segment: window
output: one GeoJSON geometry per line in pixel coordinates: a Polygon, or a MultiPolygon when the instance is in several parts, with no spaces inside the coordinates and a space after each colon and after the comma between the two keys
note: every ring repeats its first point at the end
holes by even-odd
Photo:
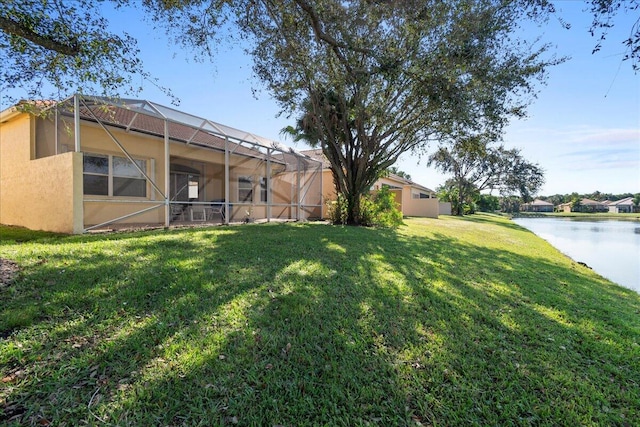
{"type": "Polygon", "coordinates": [[[103,156],[84,154],[83,161],[83,171],[84,175],[83,184],[84,194],[99,195],[108,195],[109,184],[109,156],[103,156]]]}
{"type": "MultiPolygon", "coordinates": [[[[112,156],[113,196],[121,196],[146,197],[146,180],[138,168],[127,158],[112,156]]],[[[140,169],[145,170],[146,164],[145,160],[134,160],[140,169]]]]}
{"type": "MultiPolygon", "coordinates": [[[[129,159],[123,157],[103,155],[89,154],[85,153],[83,163],[83,184],[84,194],[94,195],[113,196],[146,197],[146,180],[144,176],[129,159]]],[[[135,160],[135,164],[142,170],[146,170],[146,160],[135,160]]]]}
{"type": "Polygon", "coordinates": [[[260,201],[264,203],[268,202],[267,201],[267,194],[268,189],[267,185],[267,181],[266,177],[261,177],[260,180],[260,201]]]}
{"type": "Polygon", "coordinates": [[[199,186],[198,177],[196,176],[191,176],[189,177],[188,186],[188,193],[189,199],[198,199],[199,197],[199,186]]]}
{"type": "Polygon", "coordinates": [[[429,199],[430,197],[430,195],[426,193],[421,193],[421,192],[419,193],[412,193],[412,198],[415,199],[429,199]]]}
{"type": "Polygon", "coordinates": [[[242,176],[238,178],[238,198],[239,202],[243,202],[250,203],[253,201],[253,187],[251,177],[242,176]]]}

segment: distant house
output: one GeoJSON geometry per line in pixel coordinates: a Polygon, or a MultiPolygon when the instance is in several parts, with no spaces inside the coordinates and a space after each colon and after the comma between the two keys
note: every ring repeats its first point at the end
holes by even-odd
{"type": "MultiPolygon", "coordinates": [[[[387,187],[393,193],[403,215],[408,216],[428,217],[437,218],[439,214],[446,215],[451,215],[451,204],[438,201],[435,191],[400,176],[390,173],[388,176],[381,178],[372,185],[371,190],[372,194],[383,187],[387,187]]],[[[330,164],[320,149],[313,149],[299,152],[302,154],[321,162],[323,166],[322,189],[323,200],[326,202],[337,199],[330,164]]],[[[327,217],[327,208],[325,203],[323,213],[323,217],[327,217]]]]}
{"type": "Polygon", "coordinates": [[[610,213],[632,213],[634,205],[632,197],[628,197],[617,201],[609,202],[607,206],[610,213]]]}
{"type": "Polygon", "coordinates": [[[533,202],[521,205],[521,211],[530,212],[554,212],[554,206],[552,203],[544,201],[536,198],[533,202]]]}
{"type": "Polygon", "coordinates": [[[581,204],[582,208],[582,212],[607,212],[608,210],[608,206],[604,203],[584,198],[586,199],[582,199],[581,204]]]}
{"type": "Polygon", "coordinates": [[[608,212],[609,208],[607,204],[589,199],[584,198],[580,201],[579,205],[575,208],[573,208],[573,202],[564,203],[558,206],[558,210],[562,212],[581,212],[585,213],[608,212]]]}
{"type": "Polygon", "coordinates": [[[559,205],[557,207],[558,212],[571,212],[572,203],[571,202],[567,202],[559,205]]]}

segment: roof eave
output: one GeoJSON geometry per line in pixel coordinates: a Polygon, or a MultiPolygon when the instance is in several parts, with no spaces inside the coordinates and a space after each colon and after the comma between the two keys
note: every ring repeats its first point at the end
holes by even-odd
{"type": "Polygon", "coordinates": [[[22,114],[25,114],[25,112],[21,111],[15,106],[12,106],[0,112],[0,123],[4,123],[22,114]]]}

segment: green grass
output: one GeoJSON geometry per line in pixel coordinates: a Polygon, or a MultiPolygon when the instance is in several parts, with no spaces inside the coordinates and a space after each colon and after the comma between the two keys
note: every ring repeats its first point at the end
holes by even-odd
{"type": "Polygon", "coordinates": [[[569,260],[541,239],[503,218],[486,214],[462,218],[410,219],[397,231],[308,224],[253,225],[86,236],[45,236],[18,243],[16,236],[0,242],[0,257],[16,260],[23,269],[12,285],[0,289],[0,425],[155,425],[330,426],[609,425],[640,425],[640,295],[610,282],[569,260]]]}
{"type": "Polygon", "coordinates": [[[31,230],[21,227],[0,225],[0,242],[6,242],[11,241],[18,242],[25,242],[35,240],[42,240],[46,238],[54,238],[64,236],[58,233],[31,230]]]}

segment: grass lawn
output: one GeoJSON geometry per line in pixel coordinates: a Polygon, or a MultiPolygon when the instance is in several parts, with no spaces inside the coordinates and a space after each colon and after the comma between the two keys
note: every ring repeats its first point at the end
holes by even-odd
{"type": "Polygon", "coordinates": [[[397,231],[308,224],[268,224],[83,236],[39,235],[0,227],[0,257],[16,261],[22,269],[11,285],[0,287],[0,425],[68,426],[85,425],[175,426],[180,425],[298,426],[305,425],[355,426],[584,425],[640,426],[640,295],[618,286],[567,259],[541,239],[502,217],[476,214],[467,218],[410,219],[397,231]]]}

